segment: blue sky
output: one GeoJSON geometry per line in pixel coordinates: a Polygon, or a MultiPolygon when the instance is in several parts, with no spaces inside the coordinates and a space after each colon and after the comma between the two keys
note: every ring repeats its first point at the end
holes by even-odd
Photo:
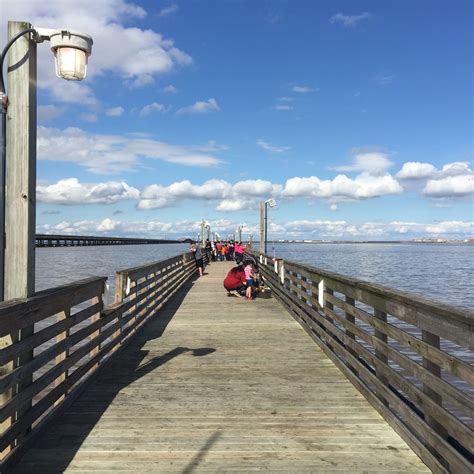
{"type": "MultiPolygon", "coordinates": [[[[248,233],[258,233],[258,202],[275,196],[279,206],[270,212],[270,235],[275,238],[407,239],[425,237],[473,238],[473,213],[473,46],[472,1],[184,1],[178,2],[107,0],[59,1],[9,0],[2,2],[2,18],[27,20],[39,27],[70,28],[89,33],[95,42],[85,82],[72,84],[54,77],[53,58],[46,45],[39,45],[38,106],[38,232],[144,236],[193,236],[204,217],[223,236],[243,224],[248,233]]],[[[5,23],[0,32],[5,39],[5,23]]]]}

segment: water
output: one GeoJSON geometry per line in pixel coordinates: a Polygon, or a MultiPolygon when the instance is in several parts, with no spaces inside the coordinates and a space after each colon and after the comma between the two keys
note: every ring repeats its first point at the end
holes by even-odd
{"type": "Polygon", "coordinates": [[[474,310],[474,245],[452,244],[353,244],[276,244],[268,244],[268,254],[273,255],[273,247],[277,257],[324,269],[393,288],[401,291],[413,293],[428,299],[470,310],[474,310]]]}
{"type": "Polygon", "coordinates": [[[106,276],[112,292],[115,280],[115,272],[124,269],[162,260],[189,251],[189,244],[151,244],[145,245],[99,246],[40,248],[36,249],[36,287],[37,291],[62,285],[93,276],[106,276]]]}
{"type": "MultiPolygon", "coordinates": [[[[275,243],[276,256],[387,286],[392,288],[417,294],[428,299],[472,310],[474,306],[474,245],[428,244],[281,244],[275,243]]],[[[92,276],[108,276],[112,290],[116,271],[164,259],[189,250],[188,244],[158,244],[154,245],[103,246],[55,248],[37,248],[36,290],[50,288],[92,276]]],[[[270,242],[268,248],[271,255],[273,246],[270,242]]]]}

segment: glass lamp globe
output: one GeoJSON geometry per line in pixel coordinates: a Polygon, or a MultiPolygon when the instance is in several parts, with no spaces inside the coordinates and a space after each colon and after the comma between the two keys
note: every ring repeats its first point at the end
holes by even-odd
{"type": "Polygon", "coordinates": [[[75,81],[83,80],[86,76],[88,55],[84,50],[72,47],[64,46],[59,46],[54,50],[56,70],[56,75],[61,78],[68,80],[75,81]]]}

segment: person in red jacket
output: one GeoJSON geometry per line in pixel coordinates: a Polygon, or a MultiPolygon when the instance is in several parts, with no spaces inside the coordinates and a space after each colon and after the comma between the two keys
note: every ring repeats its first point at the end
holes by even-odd
{"type": "Polygon", "coordinates": [[[241,292],[245,292],[246,288],[246,283],[245,274],[244,270],[242,266],[236,266],[231,269],[228,273],[223,283],[225,288],[228,292],[228,296],[232,296],[242,297],[241,292]]]}

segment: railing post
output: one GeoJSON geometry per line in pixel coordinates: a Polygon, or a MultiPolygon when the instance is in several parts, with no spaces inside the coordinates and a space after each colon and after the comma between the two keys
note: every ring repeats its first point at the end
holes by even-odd
{"type": "MultiPolygon", "coordinates": [[[[328,330],[324,329],[327,334],[327,338],[326,343],[329,348],[334,352],[334,349],[332,345],[328,342],[332,337],[331,333],[328,330]]],[[[328,301],[325,301],[325,307],[326,307],[331,311],[335,310],[334,309],[334,304],[328,301]]],[[[330,288],[324,287],[324,292],[329,295],[333,295],[334,291],[330,288]]],[[[334,324],[334,320],[329,316],[328,317],[327,311],[325,315],[325,316],[328,321],[333,324],[334,324]]]]}
{"type": "MultiPolygon", "coordinates": [[[[121,272],[117,272],[115,280],[115,295],[114,306],[118,306],[119,304],[123,303],[124,293],[125,295],[126,279],[126,274],[121,272]]],[[[117,318],[117,322],[120,322],[118,330],[113,333],[112,338],[115,340],[120,337],[122,331],[122,327],[121,320],[123,315],[121,311],[117,318]]],[[[116,350],[120,347],[121,341],[118,342],[120,343],[116,345],[114,350],[116,350]]]]}
{"type": "MultiPolygon", "coordinates": [[[[447,439],[448,434],[446,429],[435,419],[429,415],[425,413],[424,418],[427,424],[443,438],[447,439]]],[[[440,348],[440,337],[423,329],[422,332],[422,341],[438,349],[440,348]]],[[[423,356],[423,367],[437,377],[441,377],[441,367],[423,356]]],[[[428,386],[423,384],[423,390],[425,394],[442,407],[442,396],[428,386]]]]}
{"type": "MultiPolygon", "coordinates": [[[[91,350],[89,355],[91,359],[98,354],[100,350],[100,344],[97,344],[97,346],[91,350]]],[[[99,320],[100,320],[100,310],[91,317],[91,324],[93,324],[99,320]]],[[[96,296],[91,299],[91,304],[92,306],[102,301],[102,296],[96,296]]],[[[101,333],[101,327],[98,330],[92,333],[90,337],[93,340],[99,337],[101,333]]],[[[99,362],[91,367],[90,372],[95,371],[99,365],[99,362]]]]}
{"type": "MultiPolygon", "coordinates": [[[[69,355],[69,348],[65,351],[58,355],[55,360],[56,365],[62,363],[69,355]]],[[[57,317],[58,322],[65,320],[71,315],[70,308],[67,309],[59,313],[57,317]]],[[[55,381],[55,386],[57,386],[64,382],[68,376],[69,372],[68,370],[65,370],[62,375],[59,376],[55,381]]],[[[56,342],[58,343],[68,338],[70,333],[69,328],[67,330],[59,334],[56,338],[56,342]]],[[[64,393],[55,403],[55,405],[59,404],[65,397],[64,393]]]]}
{"type": "MultiPolygon", "coordinates": [[[[387,323],[387,314],[379,310],[374,309],[374,318],[387,323]]],[[[378,349],[375,349],[375,354],[377,359],[386,364],[388,364],[388,357],[384,353],[378,349]]],[[[382,342],[387,343],[388,339],[387,335],[383,332],[376,329],[374,333],[376,338],[381,340],[382,342]]],[[[388,379],[383,375],[376,369],[376,376],[384,385],[388,387],[388,379]]],[[[388,402],[380,393],[376,393],[378,397],[384,405],[388,406],[388,402]]]]}
{"type": "MultiPolygon", "coordinates": [[[[353,324],[355,324],[355,317],[352,315],[347,311],[345,311],[345,319],[349,322],[353,324]]],[[[355,302],[354,298],[345,295],[345,300],[346,304],[351,305],[349,306],[355,307],[355,302]]],[[[348,329],[345,330],[347,337],[355,341],[355,334],[348,329]]],[[[358,359],[358,357],[357,352],[352,349],[349,347],[347,347],[348,352],[352,355],[357,359],[358,359]]],[[[353,367],[349,364],[348,365],[354,374],[358,375],[358,371],[353,367]]]]}

